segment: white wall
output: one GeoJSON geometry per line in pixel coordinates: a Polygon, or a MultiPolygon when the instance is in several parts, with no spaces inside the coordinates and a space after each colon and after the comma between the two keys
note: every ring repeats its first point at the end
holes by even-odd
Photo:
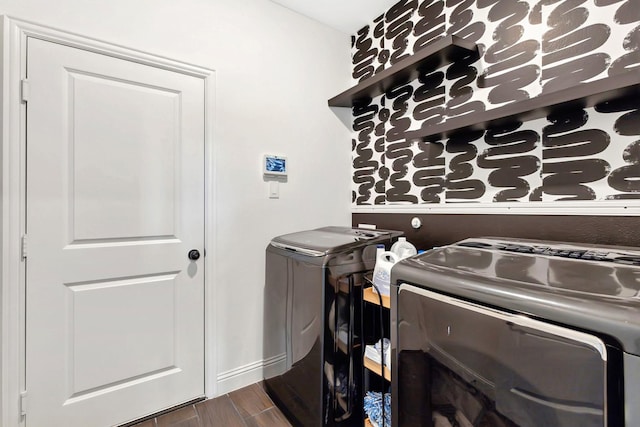
{"type": "Polygon", "coordinates": [[[266,0],[57,0],[0,0],[0,13],[216,70],[216,116],[214,133],[217,157],[215,178],[216,244],[214,251],[216,270],[213,275],[214,300],[217,342],[213,343],[216,359],[217,377],[226,378],[217,385],[219,394],[261,378],[264,268],[264,250],[272,236],[325,225],[350,225],[350,132],[326,105],[327,99],[350,86],[350,57],[348,36],[266,0]],[[281,185],[281,199],[267,199],[267,185],[262,179],[260,164],[263,153],[288,155],[290,165],[289,181],[281,185]]]}

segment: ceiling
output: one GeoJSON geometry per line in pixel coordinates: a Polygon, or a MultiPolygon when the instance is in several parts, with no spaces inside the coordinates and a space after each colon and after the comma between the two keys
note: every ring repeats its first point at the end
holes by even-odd
{"type": "Polygon", "coordinates": [[[398,1],[399,0],[271,0],[274,2],[294,11],[304,15],[350,35],[355,34],[359,29],[368,24],[398,1]]]}

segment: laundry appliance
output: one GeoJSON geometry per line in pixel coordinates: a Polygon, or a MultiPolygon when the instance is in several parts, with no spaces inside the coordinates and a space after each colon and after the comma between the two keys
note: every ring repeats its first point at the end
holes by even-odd
{"type": "Polygon", "coordinates": [[[306,427],[327,426],[362,426],[363,421],[361,376],[363,371],[360,314],[364,276],[374,268],[377,245],[383,243],[388,249],[401,232],[340,227],[326,227],[275,237],[266,249],[266,279],[264,295],[264,351],[265,355],[264,380],[265,388],[273,400],[294,425],[306,427]]]}
{"type": "Polygon", "coordinates": [[[392,416],[394,427],[446,426],[539,427],[640,427],[640,251],[634,248],[494,238],[473,238],[431,250],[398,263],[392,270],[392,329],[392,416]]]}

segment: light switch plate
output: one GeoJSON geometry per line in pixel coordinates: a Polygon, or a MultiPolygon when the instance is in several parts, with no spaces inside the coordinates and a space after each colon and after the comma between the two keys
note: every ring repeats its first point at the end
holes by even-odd
{"type": "Polygon", "coordinates": [[[278,199],[279,197],[279,182],[277,181],[269,181],[269,198],[274,199],[278,199]]]}

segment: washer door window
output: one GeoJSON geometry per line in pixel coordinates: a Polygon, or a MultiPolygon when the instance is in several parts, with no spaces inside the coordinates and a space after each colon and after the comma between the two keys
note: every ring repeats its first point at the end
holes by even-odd
{"type": "Polygon", "coordinates": [[[398,299],[398,418],[400,426],[444,425],[488,425],[496,427],[537,427],[544,426],[567,427],[607,426],[607,351],[604,343],[594,336],[474,304],[404,284],[400,288],[398,299]]]}

